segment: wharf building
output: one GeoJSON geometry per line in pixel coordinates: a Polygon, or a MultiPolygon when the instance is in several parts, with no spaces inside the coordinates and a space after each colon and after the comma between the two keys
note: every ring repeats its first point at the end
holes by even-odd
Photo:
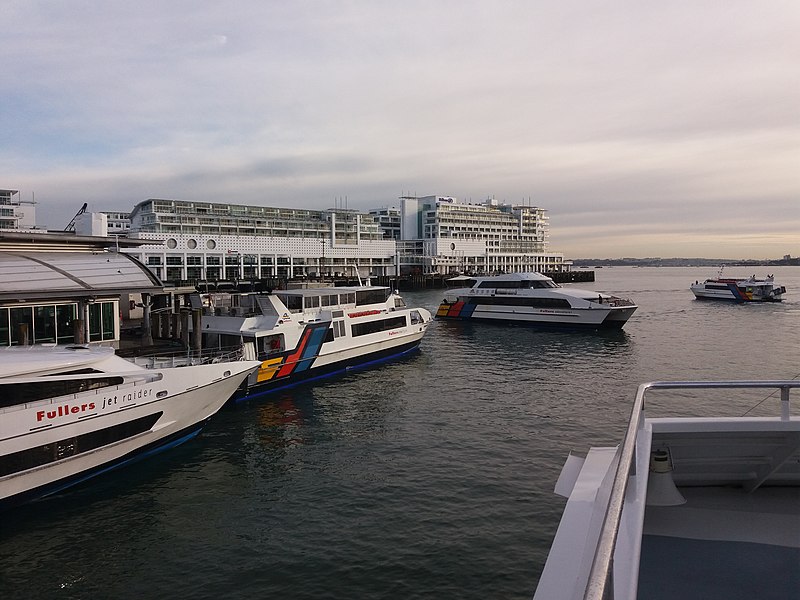
{"type": "Polygon", "coordinates": [[[377,208],[366,213],[340,208],[321,210],[267,207],[151,198],[138,204],[130,215],[105,213],[109,220],[108,234],[126,234],[144,245],[127,249],[156,275],[166,281],[239,280],[317,278],[393,277],[417,274],[446,276],[452,273],[485,273],[531,271],[554,273],[570,271],[570,264],[561,253],[549,252],[549,218],[545,209],[533,206],[504,204],[491,199],[477,204],[461,203],[451,196],[402,196],[400,207],[377,208]],[[118,225],[111,229],[112,218],[118,225]]]}
{"type": "Polygon", "coordinates": [[[0,189],[0,230],[25,230],[34,228],[36,223],[35,204],[34,200],[28,201],[21,200],[18,190],[0,189]]]}
{"type": "Polygon", "coordinates": [[[143,242],[149,239],[155,243],[126,251],[131,253],[163,280],[174,281],[284,279],[328,277],[349,278],[395,275],[398,269],[395,240],[385,238],[375,218],[368,214],[342,208],[319,210],[270,207],[164,199],[148,199],[136,205],[130,215],[129,237],[143,242]]]}
{"type": "Polygon", "coordinates": [[[570,271],[571,262],[565,261],[562,253],[549,252],[549,217],[543,208],[521,204],[507,204],[491,199],[475,204],[458,202],[455,197],[434,195],[422,197],[402,196],[400,208],[386,208],[373,210],[370,214],[377,218],[388,237],[396,240],[400,274],[417,273],[445,275],[451,273],[486,274],[490,273],[535,271],[551,273],[570,271]]]}

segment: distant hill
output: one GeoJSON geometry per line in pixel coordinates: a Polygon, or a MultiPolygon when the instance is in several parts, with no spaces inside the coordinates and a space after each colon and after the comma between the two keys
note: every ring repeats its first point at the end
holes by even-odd
{"type": "Polygon", "coordinates": [[[652,257],[648,258],[624,258],[616,259],[580,258],[570,259],[575,267],[620,266],[653,266],[676,267],[699,267],[714,266],[718,267],[722,265],[731,266],[796,266],[800,265],[800,258],[795,257],[772,260],[713,259],[705,258],[667,258],[652,257]]]}

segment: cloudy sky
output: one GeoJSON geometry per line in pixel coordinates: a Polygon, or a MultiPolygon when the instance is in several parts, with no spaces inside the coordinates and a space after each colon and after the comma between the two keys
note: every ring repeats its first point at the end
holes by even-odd
{"type": "Polygon", "coordinates": [[[91,210],[130,210],[137,202],[153,197],[327,209],[346,197],[349,209],[397,205],[402,194],[447,194],[474,203],[490,197],[511,203],[530,203],[550,210],[551,248],[570,257],[686,256],[771,258],[800,253],[800,6],[797,0],[546,1],[388,0],[290,2],[274,0],[215,2],[147,0],[63,1],[4,0],[0,6],[3,29],[0,128],[0,187],[20,190],[22,199],[36,198],[38,225],[61,229],[85,201],[91,210]]]}

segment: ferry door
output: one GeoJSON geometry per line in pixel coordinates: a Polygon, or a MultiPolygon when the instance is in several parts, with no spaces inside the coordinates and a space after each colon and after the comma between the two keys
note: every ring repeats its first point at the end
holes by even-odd
{"type": "Polygon", "coordinates": [[[263,336],[259,338],[258,349],[259,353],[258,355],[260,360],[264,360],[270,357],[278,355],[285,350],[285,340],[283,334],[271,335],[263,336]]]}

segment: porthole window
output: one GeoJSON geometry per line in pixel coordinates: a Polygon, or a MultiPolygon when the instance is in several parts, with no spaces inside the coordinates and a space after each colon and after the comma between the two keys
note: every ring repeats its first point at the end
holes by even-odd
{"type": "Polygon", "coordinates": [[[213,240],[208,240],[206,244],[208,249],[212,249],[212,250],[216,248],[216,242],[213,240]]]}
{"type": "Polygon", "coordinates": [[[192,239],[190,239],[187,241],[187,245],[189,249],[194,249],[197,247],[197,243],[196,240],[192,239]]]}
{"type": "Polygon", "coordinates": [[[167,241],[167,247],[170,249],[175,249],[177,245],[177,241],[173,238],[169,238],[167,241]]]}

